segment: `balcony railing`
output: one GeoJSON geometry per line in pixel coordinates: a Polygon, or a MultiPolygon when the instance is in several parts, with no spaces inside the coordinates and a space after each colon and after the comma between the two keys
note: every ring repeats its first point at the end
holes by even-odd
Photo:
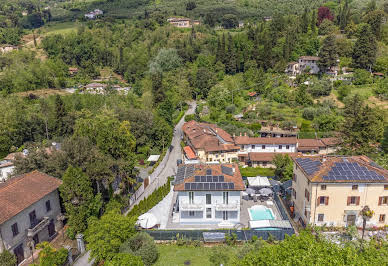
{"type": "Polygon", "coordinates": [[[186,201],[181,201],[180,204],[180,209],[186,211],[199,211],[204,210],[205,206],[203,201],[196,201],[192,202],[186,201]]]}
{"type": "Polygon", "coordinates": [[[32,237],[39,232],[49,224],[49,217],[44,217],[43,219],[37,220],[32,224],[31,228],[27,229],[27,235],[28,237],[32,237]]]}
{"type": "Polygon", "coordinates": [[[228,204],[221,202],[216,202],[216,211],[231,211],[238,210],[240,205],[240,202],[238,201],[233,201],[231,202],[226,203],[228,204]]]}

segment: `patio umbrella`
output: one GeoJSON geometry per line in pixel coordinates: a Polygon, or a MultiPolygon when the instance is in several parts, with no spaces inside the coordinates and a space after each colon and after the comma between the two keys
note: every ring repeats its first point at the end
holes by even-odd
{"type": "Polygon", "coordinates": [[[259,193],[262,195],[269,195],[273,193],[273,191],[269,188],[263,188],[259,190],[259,193]]]}
{"type": "Polygon", "coordinates": [[[149,213],[146,213],[142,215],[138,218],[137,224],[143,228],[148,229],[153,227],[157,224],[158,220],[153,214],[149,213]]]}
{"type": "Polygon", "coordinates": [[[255,194],[255,190],[251,188],[247,188],[246,191],[247,194],[255,194]]]}

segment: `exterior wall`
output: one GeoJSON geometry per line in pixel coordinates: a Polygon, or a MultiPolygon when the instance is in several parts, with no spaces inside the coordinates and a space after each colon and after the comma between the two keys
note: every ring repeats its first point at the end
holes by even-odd
{"type": "Polygon", "coordinates": [[[188,21],[175,21],[169,22],[173,25],[177,27],[186,28],[191,27],[190,22],[191,21],[186,20],[188,21]]]}
{"type": "MultiPolygon", "coordinates": [[[[49,220],[54,219],[54,223],[57,223],[56,217],[61,213],[58,190],[55,190],[37,202],[33,204],[9,220],[0,225],[0,235],[4,243],[5,249],[9,250],[12,252],[18,245],[23,244],[24,254],[25,259],[30,255],[30,251],[27,245],[27,231],[30,227],[30,222],[29,213],[35,210],[37,219],[38,221],[44,217],[49,217],[49,220]],[[12,225],[17,222],[19,234],[14,237],[13,238],[12,225]],[[51,210],[47,213],[45,204],[47,200],[50,200],[51,210]]],[[[38,237],[40,242],[49,240],[49,236],[47,226],[38,233],[38,237]]],[[[0,243],[0,253],[3,246],[0,243]]],[[[57,224],[55,228],[57,228],[57,224]]]]}
{"type": "Polygon", "coordinates": [[[301,171],[299,167],[297,168],[295,163],[294,166],[294,179],[292,183],[292,188],[296,193],[296,198],[293,192],[292,195],[292,200],[294,204],[294,209],[301,217],[305,224],[306,222],[307,224],[310,219],[311,203],[312,198],[311,193],[311,185],[309,181],[304,175],[302,171],[301,171]],[[305,189],[309,190],[310,196],[310,200],[308,201],[305,196],[305,189]],[[296,177],[296,182],[295,180],[296,177]],[[306,214],[305,212],[306,209],[306,214]]]}
{"type": "Polygon", "coordinates": [[[277,145],[267,144],[253,144],[251,145],[240,145],[241,149],[240,150],[244,152],[288,152],[292,153],[296,152],[296,145],[294,144],[281,144],[277,145]],[[265,149],[262,149],[262,146],[265,145],[265,149]],[[289,149],[286,149],[286,146],[289,145],[289,149]],[[279,145],[283,146],[282,147],[280,150],[279,145]]]}
{"type": "Polygon", "coordinates": [[[11,166],[0,168],[0,182],[2,182],[6,180],[11,175],[12,175],[13,172],[15,167],[13,165],[11,166]]]}
{"type": "Polygon", "coordinates": [[[276,168],[276,166],[271,162],[264,162],[256,161],[252,161],[252,167],[270,168],[276,168]]]}
{"type": "Polygon", "coordinates": [[[381,226],[388,225],[388,205],[378,205],[379,197],[388,196],[388,190],[384,190],[384,183],[374,184],[352,183],[310,183],[300,169],[296,169],[294,165],[294,173],[296,176],[296,183],[293,180],[292,187],[296,192],[296,198],[292,195],[295,210],[301,217],[306,224],[342,226],[347,226],[347,215],[356,215],[356,226],[362,226],[362,219],[359,214],[362,208],[367,205],[376,213],[367,224],[367,226],[381,226]],[[359,205],[347,205],[347,199],[351,196],[360,197],[359,205]],[[329,197],[328,205],[322,205],[318,204],[318,198],[322,196],[329,197]],[[379,215],[384,213],[386,217],[384,222],[379,222],[379,215]],[[309,192],[310,196],[309,202],[305,197],[305,188],[309,192]],[[324,214],[323,222],[318,221],[318,214],[324,214]],[[352,185],[359,185],[357,190],[352,190],[352,185]],[[321,185],[326,185],[326,190],[321,190],[321,185]],[[304,214],[307,209],[307,216],[304,214]]]}
{"type": "Polygon", "coordinates": [[[234,160],[238,160],[238,156],[237,152],[211,152],[206,154],[206,161],[208,162],[212,162],[217,161],[221,163],[230,163],[234,161],[234,160]]]}
{"type": "Polygon", "coordinates": [[[303,72],[303,71],[306,67],[310,67],[310,72],[311,74],[315,74],[319,73],[319,68],[316,63],[318,62],[314,60],[309,60],[299,59],[299,64],[301,72],[303,72]]]}
{"type": "MultiPolygon", "coordinates": [[[[199,210],[194,210],[194,216],[190,216],[189,213],[190,210],[182,210],[182,205],[189,203],[189,192],[185,191],[179,191],[178,194],[179,203],[180,223],[187,224],[206,224],[219,223],[223,221],[223,211],[217,210],[216,209],[217,204],[223,204],[223,191],[194,191],[194,199],[193,204],[198,208],[202,208],[199,210]],[[211,204],[206,204],[206,194],[211,194],[211,204]],[[206,218],[206,209],[211,207],[211,218],[206,218]]],[[[228,211],[228,222],[234,223],[238,223],[240,220],[240,203],[241,195],[240,191],[229,191],[229,196],[228,201],[230,206],[237,206],[236,208],[228,211]]]]}

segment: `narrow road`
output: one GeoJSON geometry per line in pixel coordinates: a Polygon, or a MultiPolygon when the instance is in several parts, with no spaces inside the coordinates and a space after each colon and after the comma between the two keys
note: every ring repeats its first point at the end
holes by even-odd
{"type": "MultiPolygon", "coordinates": [[[[154,179],[152,183],[148,185],[144,192],[136,201],[132,206],[137,204],[146,197],[148,197],[155,190],[167,182],[167,178],[176,174],[177,169],[177,165],[176,163],[178,159],[182,159],[182,151],[180,145],[182,135],[183,137],[182,127],[184,123],[184,115],[175,127],[173,137],[171,144],[173,146],[173,150],[171,151],[167,162],[165,166],[161,171],[159,175],[154,179]]],[[[186,111],[185,115],[194,114],[197,105],[196,102],[191,102],[188,110],[186,111]]],[[[130,209],[124,214],[127,215],[130,209]]],[[[162,165],[157,167],[163,167],[162,165]]]]}

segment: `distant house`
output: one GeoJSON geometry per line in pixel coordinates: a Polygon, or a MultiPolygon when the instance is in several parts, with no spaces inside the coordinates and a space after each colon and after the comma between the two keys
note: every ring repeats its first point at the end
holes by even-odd
{"type": "Polygon", "coordinates": [[[232,225],[240,222],[240,213],[241,191],[245,191],[245,186],[237,164],[191,164],[189,165],[183,165],[178,168],[175,180],[174,191],[177,192],[176,205],[179,206],[178,211],[180,224],[220,224],[228,223],[232,225]]]}
{"type": "Polygon", "coordinates": [[[79,69],[75,67],[70,67],[69,66],[68,71],[71,76],[73,76],[78,73],[79,69]]]}
{"type": "Polygon", "coordinates": [[[84,15],[86,19],[87,18],[90,19],[94,19],[101,15],[103,15],[103,11],[99,9],[95,9],[95,10],[88,13],[84,15]]]}
{"type": "Polygon", "coordinates": [[[301,56],[298,61],[299,62],[290,62],[287,67],[285,71],[287,73],[292,76],[295,76],[303,73],[307,71],[311,74],[318,74],[320,70],[317,64],[319,60],[319,57],[315,56],[301,56]]]}
{"type": "Polygon", "coordinates": [[[298,62],[290,62],[290,64],[289,62],[285,71],[288,74],[292,76],[295,76],[300,73],[299,65],[298,62]]]}
{"type": "Polygon", "coordinates": [[[241,28],[245,27],[244,26],[244,22],[243,21],[239,21],[238,27],[241,28]]]}
{"type": "Polygon", "coordinates": [[[200,21],[198,20],[192,20],[188,18],[170,18],[166,20],[170,23],[170,24],[176,26],[174,27],[183,28],[190,28],[194,25],[200,25],[200,21]]]}
{"type": "Polygon", "coordinates": [[[19,152],[13,153],[8,154],[4,159],[0,161],[0,183],[6,181],[14,172],[14,167],[15,169],[14,162],[17,157],[23,157],[27,156],[28,152],[28,150],[24,150],[23,152],[19,152]]]}
{"type": "Polygon", "coordinates": [[[107,86],[106,84],[98,83],[90,83],[85,86],[85,90],[90,93],[95,94],[103,94],[107,86]]]}
{"type": "Polygon", "coordinates": [[[296,137],[299,131],[299,130],[296,126],[291,128],[292,129],[283,129],[277,126],[262,126],[262,128],[257,132],[259,133],[261,137],[296,137]]]}
{"type": "Polygon", "coordinates": [[[19,264],[32,255],[30,247],[44,241],[51,241],[56,235],[58,230],[62,229],[62,222],[59,218],[61,213],[59,198],[58,188],[62,182],[61,180],[36,171],[35,171],[12,178],[4,183],[0,183],[0,254],[4,249],[14,253],[17,259],[17,264],[19,264]]]}
{"type": "Polygon", "coordinates": [[[332,138],[312,139],[299,139],[297,140],[298,144],[298,149],[297,147],[298,152],[302,153],[303,154],[318,154],[325,155],[334,153],[339,149],[338,145],[340,144],[340,140],[338,138],[330,137],[332,138]]]}

